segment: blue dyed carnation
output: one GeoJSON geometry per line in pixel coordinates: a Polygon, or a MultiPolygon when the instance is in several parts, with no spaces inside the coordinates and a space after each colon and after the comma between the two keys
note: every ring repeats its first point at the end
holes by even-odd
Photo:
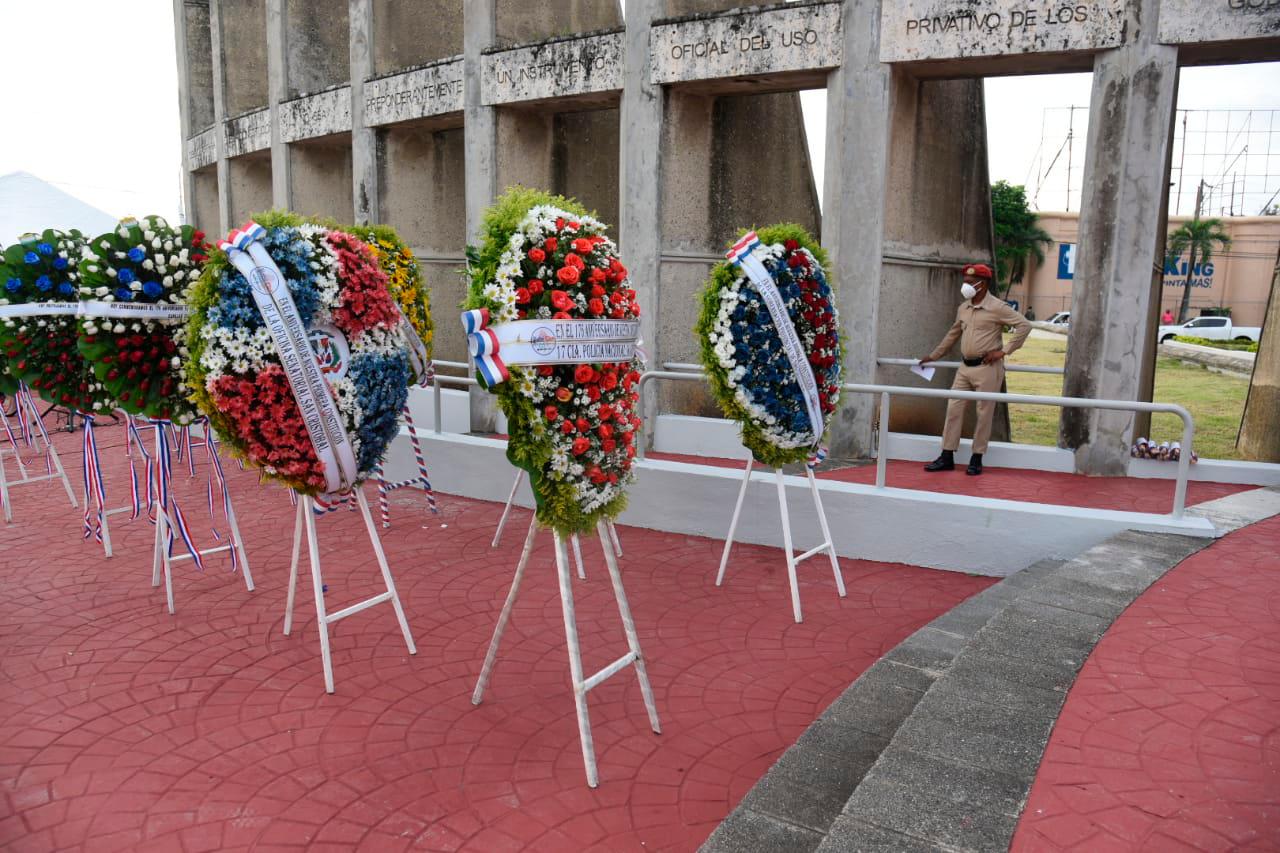
{"type": "Polygon", "coordinates": [[[42,292],[48,292],[52,287],[52,282],[48,275],[42,275],[35,280],[35,286],[42,292]]]}
{"type": "Polygon", "coordinates": [[[160,283],[153,281],[147,281],[142,286],[142,292],[148,297],[153,299],[158,297],[163,293],[164,289],[160,283]]]}
{"type": "Polygon", "coordinates": [[[39,256],[35,252],[27,251],[23,257],[26,264],[35,264],[39,262],[39,256]]]}
{"type": "Polygon", "coordinates": [[[71,284],[67,282],[63,282],[58,287],[58,292],[65,296],[73,296],[76,292],[76,288],[71,284]]]}
{"type": "Polygon", "coordinates": [[[357,432],[360,443],[358,466],[360,471],[370,471],[375,467],[398,430],[400,414],[407,399],[410,370],[407,358],[401,353],[390,355],[379,353],[365,353],[352,357],[350,373],[355,385],[358,403],[362,413],[362,420],[357,432]]]}
{"type": "Polygon", "coordinates": [[[120,287],[115,292],[116,298],[122,301],[130,301],[133,297],[133,293],[128,287],[120,287]]]}
{"type": "Polygon", "coordinates": [[[124,268],[118,271],[118,281],[122,284],[130,284],[136,280],[136,275],[130,268],[124,268]]]}
{"type": "Polygon", "coordinates": [[[134,247],[128,251],[127,256],[129,260],[135,263],[140,263],[145,259],[145,254],[142,249],[138,247],[134,247]]]}
{"type": "Polygon", "coordinates": [[[37,251],[41,254],[47,256],[53,254],[53,246],[46,242],[41,242],[37,244],[37,251]]]}
{"type": "Polygon", "coordinates": [[[63,270],[67,268],[68,262],[66,258],[58,257],[53,260],[53,265],[56,270],[63,270]]]}
{"type": "Polygon", "coordinates": [[[8,292],[16,292],[21,288],[23,283],[21,279],[16,277],[10,277],[6,282],[5,287],[8,292]]]}

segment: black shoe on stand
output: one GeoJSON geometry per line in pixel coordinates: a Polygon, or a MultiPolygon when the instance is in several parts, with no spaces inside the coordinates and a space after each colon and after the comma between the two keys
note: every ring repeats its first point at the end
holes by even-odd
{"type": "Polygon", "coordinates": [[[982,454],[972,454],[965,474],[973,476],[981,475],[982,471],[982,454]]]}
{"type": "Polygon", "coordinates": [[[926,472],[951,471],[955,468],[953,452],[944,450],[937,459],[923,467],[926,472]]]}

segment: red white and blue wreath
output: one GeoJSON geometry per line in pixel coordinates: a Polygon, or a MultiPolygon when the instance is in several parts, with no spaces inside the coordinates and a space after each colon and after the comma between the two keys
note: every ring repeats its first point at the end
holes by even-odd
{"type": "Polygon", "coordinates": [[[695,329],[712,392],[726,416],[740,422],[743,442],[759,462],[774,467],[821,457],[819,446],[840,397],[842,350],[832,288],[825,271],[827,257],[821,246],[800,226],[783,223],[746,234],[727,252],[728,261],[714,268],[703,298],[702,310],[695,329]]]}

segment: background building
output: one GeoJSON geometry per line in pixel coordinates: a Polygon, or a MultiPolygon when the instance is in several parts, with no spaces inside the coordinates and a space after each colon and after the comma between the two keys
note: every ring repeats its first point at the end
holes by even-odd
{"type": "MultiPolygon", "coordinates": [[[[1232,246],[1224,252],[1216,252],[1208,264],[1200,264],[1190,277],[1193,288],[1189,316],[1196,316],[1206,309],[1230,308],[1233,322],[1243,325],[1262,326],[1274,271],[1280,260],[1280,216],[1260,217],[1223,217],[1224,229],[1232,239],[1232,246]]],[[[1031,305],[1038,319],[1046,319],[1054,313],[1071,309],[1075,254],[1079,237],[1079,213],[1048,213],[1039,214],[1039,223],[1055,240],[1045,251],[1045,264],[1037,265],[1033,260],[1023,282],[1010,288],[1007,298],[1017,302],[1022,310],[1031,305]]],[[[1187,276],[1187,259],[1185,255],[1173,264],[1166,263],[1161,290],[1160,313],[1167,309],[1177,316],[1187,276]]],[[[1171,217],[1168,225],[1170,233],[1188,221],[1189,217],[1171,217]]]]}

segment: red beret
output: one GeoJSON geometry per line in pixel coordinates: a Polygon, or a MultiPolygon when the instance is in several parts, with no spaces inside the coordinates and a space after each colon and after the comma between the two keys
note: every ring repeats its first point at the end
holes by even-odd
{"type": "Polygon", "coordinates": [[[988,265],[978,263],[968,265],[963,268],[963,274],[967,276],[973,276],[990,280],[994,278],[992,270],[988,265]]]}

